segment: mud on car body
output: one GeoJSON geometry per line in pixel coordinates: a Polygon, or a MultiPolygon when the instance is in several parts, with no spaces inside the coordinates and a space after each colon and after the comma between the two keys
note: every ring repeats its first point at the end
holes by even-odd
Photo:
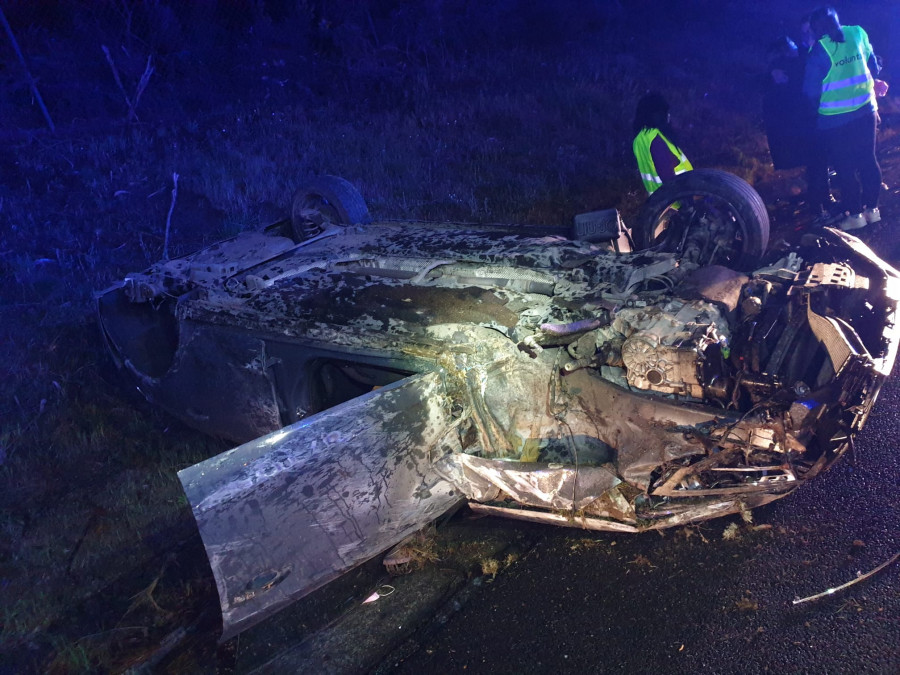
{"type": "Polygon", "coordinates": [[[897,354],[898,274],[854,237],[830,228],[808,234],[795,246],[765,257],[769,223],[762,201],[747,183],[722,172],[696,170],[656,191],[633,228],[639,251],[616,253],[607,244],[621,235],[617,218],[585,240],[530,228],[369,220],[363,200],[348,182],[328,176],[296,193],[290,218],[259,232],[248,232],[178,260],[163,261],[97,295],[101,325],[112,355],[148,398],[197,428],[243,445],[179,472],[218,582],[226,638],[400,541],[461,501],[487,513],[592,529],[631,532],[668,527],[749,509],[784,496],[841,457],[865,422],[897,354]]]}

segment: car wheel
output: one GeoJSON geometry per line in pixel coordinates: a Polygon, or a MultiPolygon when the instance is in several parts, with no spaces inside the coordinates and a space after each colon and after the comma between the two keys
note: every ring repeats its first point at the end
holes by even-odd
{"type": "Polygon", "coordinates": [[[737,176],[720,170],[702,169],[687,172],[664,184],[652,194],[640,213],[632,234],[637,248],[658,250],[675,253],[680,259],[702,265],[719,264],[741,270],[749,270],[757,266],[767,246],[769,237],[769,218],[764,202],[753,187],[737,176]]]}
{"type": "Polygon", "coordinates": [[[291,221],[291,236],[298,243],[320,233],[330,224],[346,225],[367,223],[371,221],[367,206],[361,194],[351,183],[344,179],[336,176],[325,175],[317,178],[295,192],[292,200],[291,221]]]}

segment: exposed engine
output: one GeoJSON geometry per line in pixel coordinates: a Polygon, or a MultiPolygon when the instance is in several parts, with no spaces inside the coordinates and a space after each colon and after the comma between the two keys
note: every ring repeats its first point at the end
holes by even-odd
{"type": "Polygon", "coordinates": [[[705,301],[692,301],[672,300],[661,306],[627,309],[617,312],[610,329],[625,338],[621,346],[620,357],[625,369],[627,381],[631,387],[667,394],[675,394],[701,399],[714,382],[704,383],[704,375],[710,370],[703,365],[708,361],[715,361],[719,371],[723,346],[727,351],[728,329],[726,320],[715,306],[705,301]]]}
{"type": "Polygon", "coordinates": [[[807,275],[798,273],[803,261],[793,256],[748,276],[730,278],[727,293],[718,293],[721,279],[693,293],[698,297],[689,300],[650,293],[636,294],[609,312],[609,320],[568,344],[568,352],[575,360],[563,369],[568,371],[587,366],[597,367],[605,378],[628,388],[720,405],[727,408],[746,410],[767,398],[794,399],[821,386],[841,370],[852,354],[873,350],[844,318],[832,316],[824,307],[844,306],[848,315],[871,314],[874,320],[879,311],[865,303],[869,280],[851,272],[845,264],[814,264],[807,275]]]}

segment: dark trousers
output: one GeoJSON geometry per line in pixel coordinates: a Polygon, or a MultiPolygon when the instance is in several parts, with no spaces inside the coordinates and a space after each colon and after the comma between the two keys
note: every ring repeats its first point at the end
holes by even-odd
{"type": "Polygon", "coordinates": [[[806,172],[807,188],[809,207],[814,215],[819,215],[820,211],[832,208],[829,181],[829,164],[825,139],[821,136],[822,132],[817,131],[812,134],[812,142],[808,144],[806,172]]]}
{"type": "Polygon", "coordinates": [[[859,213],[865,208],[875,208],[878,204],[878,200],[882,182],[882,173],[875,154],[876,134],[876,115],[873,110],[871,114],[854,117],[850,122],[834,128],[820,131],[830,161],[835,170],[837,183],[840,190],[843,209],[853,214],[859,213]]]}

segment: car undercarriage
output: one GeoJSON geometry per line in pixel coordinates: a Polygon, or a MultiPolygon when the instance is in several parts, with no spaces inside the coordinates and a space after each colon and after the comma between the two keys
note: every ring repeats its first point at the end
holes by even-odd
{"type": "Polygon", "coordinates": [[[598,530],[636,532],[673,526],[751,509],[786,495],[845,453],[864,424],[897,355],[898,274],[856,238],[828,228],[806,234],[793,246],[765,255],[769,224],[758,196],[738,178],[707,170],[655,195],[634,231],[638,252],[610,251],[621,227],[585,240],[516,226],[370,221],[360,196],[338,178],[297,194],[290,219],[131,275],[97,297],[102,328],[112,356],[148,398],[192,426],[242,445],[179,472],[213,567],[222,604],[226,638],[406,538],[463,501],[480,512],[598,530]]]}

